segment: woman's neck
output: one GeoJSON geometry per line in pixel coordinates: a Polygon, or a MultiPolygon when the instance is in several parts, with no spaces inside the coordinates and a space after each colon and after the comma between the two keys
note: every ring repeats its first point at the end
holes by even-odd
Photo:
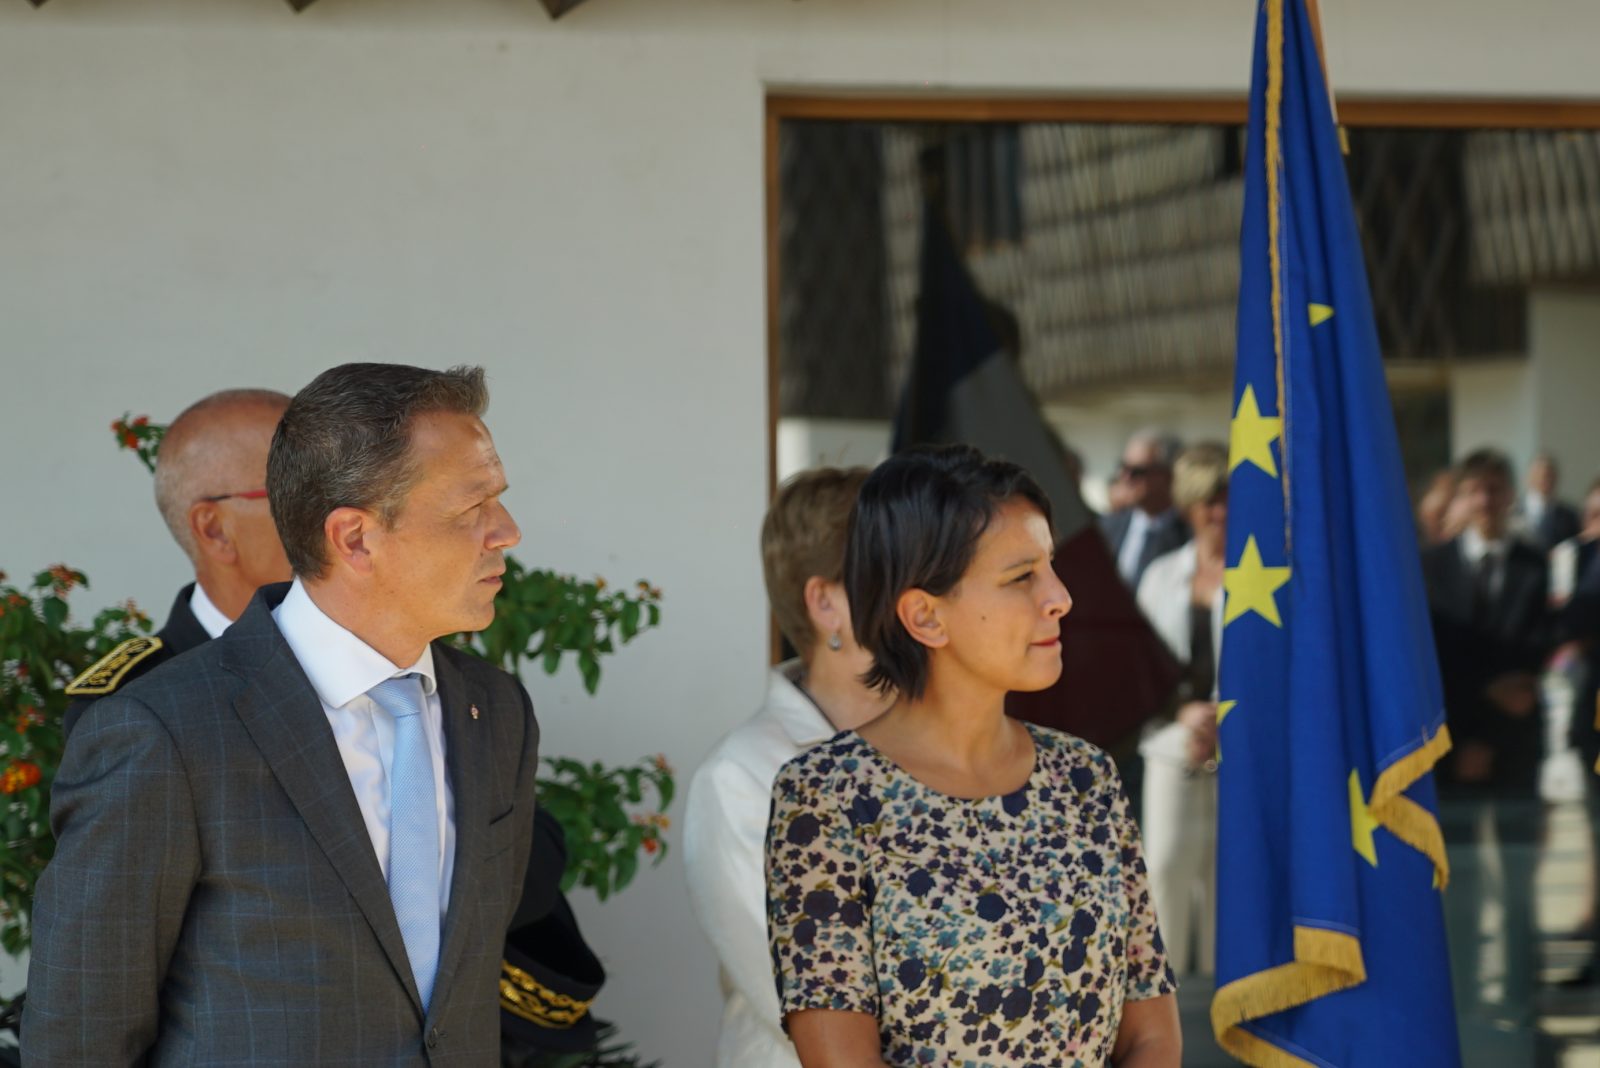
{"type": "Polygon", "coordinates": [[[988,767],[1018,744],[1014,724],[1004,715],[1005,691],[997,691],[970,678],[948,678],[932,664],[925,692],[917,699],[900,701],[883,716],[878,728],[885,733],[895,735],[915,749],[938,755],[935,762],[957,769],[979,769],[988,767]]]}
{"type": "Polygon", "coordinates": [[[845,657],[832,656],[825,650],[818,653],[804,668],[801,686],[832,726],[839,731],[853,730],[881,715],[893,702],[893,695],[884,695],[861,684],[845,657]]]}

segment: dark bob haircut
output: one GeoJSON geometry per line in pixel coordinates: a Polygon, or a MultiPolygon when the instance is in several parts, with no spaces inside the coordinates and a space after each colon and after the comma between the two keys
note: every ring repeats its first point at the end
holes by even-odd
{"type": "Polygon", "coordinates": [[[911,700],[921,696],[927,684],[929,650],[908,633],[898,617],[897,602],[905,591],[918,588],[936,597],[947,593],[959,582],[971,563],[981,537],[1002,505],[1019,498],[1035,506],[1049,523],[1053,521],[1049,500],[1031,476],[1017,464],[987,458],[971,445],[919,446],[895,455],[876,468],[863,483],[850,519],[844,566],[844,581],[857,642],[875,658],[863,681],[882,692],[893,688],[911,700]]]}

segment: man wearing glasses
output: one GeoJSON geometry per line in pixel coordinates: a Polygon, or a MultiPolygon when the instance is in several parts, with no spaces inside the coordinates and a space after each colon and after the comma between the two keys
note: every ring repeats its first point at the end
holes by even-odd
{"type": "Polygon", "coordinates": [[[169,427],[160,445],[154,481],[157,505],[175,540],[191,562],[196,580],[180,590],[165,624],[154,637],[129,639],[73,681],[66,692],[76,699],[65,714],[64,727],[69,734],[89,703],[112,692],[164,662],[221,634],[243,611],[260,586],[290,580],[291,572],[270,512],[264,487],[267,457],[273,433],[290,400],[285,394],[263,389],[237,389],[214,393],[189,406],[169,427]]]}
{"type": "Polygon", "coordinates": [[[1180,447],[1176,439],[1157,430],[1149,429],[1134,434],[1126,443],[1113,486],[1113,498],[1124,503],[1120,509],[1103,518],[1102,527],[1116,560],[1119,572],[1131,588],[1137,589],[1144,570],[1153,559],[1182,545],[1191,537],[1188,529],[1173,507],[1172,490],[1172,464],[1180,447]]]}

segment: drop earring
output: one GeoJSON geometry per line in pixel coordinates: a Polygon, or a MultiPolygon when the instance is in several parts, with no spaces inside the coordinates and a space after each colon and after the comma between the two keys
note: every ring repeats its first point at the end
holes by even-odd
{"type": "Polygon", "coordinates": [[[843,645],[842,638],[839,632],[834,632],[828,639],[827,644],[830,650],[837,651],[842,650],[843,645]]]}

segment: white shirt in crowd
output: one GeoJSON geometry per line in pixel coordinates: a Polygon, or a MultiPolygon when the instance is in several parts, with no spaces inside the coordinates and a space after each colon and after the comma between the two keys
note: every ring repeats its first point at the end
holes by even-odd
{"type": "Polygon", "coordinates": [[[190,608],[197,621],[212,639],[220,637],[231,625],[232,621],[216,607],[204,590],[200,582],[195,582],[190,600],[190,608]]]}
{"type": "Polygon", "coordinates": [[[431,647],[427,646],[415,664],[400,668],[322,612],[297,578],[282,603],[273,612],[274,619],[316,692],[333,732],[385,880],[389,871],[390,790],[396,728],[394,718],[366,693],[385,679],[409,673],[420,674],[425,700],[421,715],[432,762],[442,849],[439,869],[441,918],[447,909],[455,846],[453,799],[446,777],[442,713],[431,647]]]}
{"type": "Polygon", "coordinates": [[[1505,563],[1508,546],[1507,539],[1491,541],[1484,538],[1475,527],[1469,526],[1462,531],[1459,542],[1464,562],[1472,574],[1477,572],[1486,556],[1491,557],[1490,565],[1489,593],[1491,597],[1498,597],[1504,581],[1505,563]]]}
{"type": "Polygon", "coordinates": [[[798,686],[803,665],[794,659],[771,670],[765,703],[756,715],[724,737],[692,778],[686,805],[684,847],[692,907],[717,952],[725,1002],[716,1060],[717,1068],[800,1068],[793,1046],[783,1030],[768,941],[765,870],[765,843],[773,782],[783,763],[838,733],[798,686]]]}
{"type": "Polygon", "coordinates": [[[1118,568],[1125,581],[1132,582],[1139,571],[1139,564],[1147,537],[1156,520],[1140,508],[1133,508],[1131,512],[1129,525],[1118,555],[1118,568]]]}

